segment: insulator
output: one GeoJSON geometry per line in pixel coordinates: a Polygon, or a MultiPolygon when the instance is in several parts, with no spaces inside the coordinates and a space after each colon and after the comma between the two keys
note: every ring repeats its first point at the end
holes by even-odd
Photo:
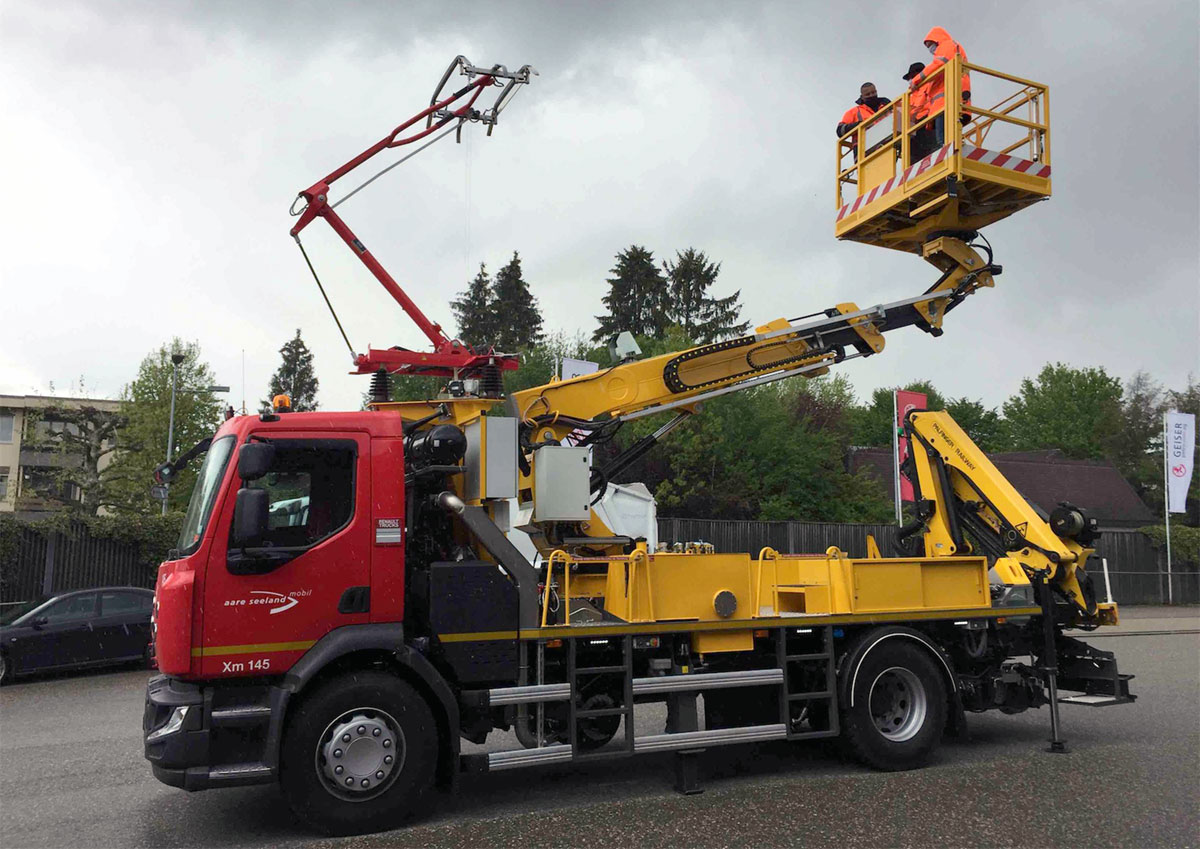
{"type": "Polygon", "coordinates": [[[503,396],[504,387],[503,382],[503,374],[501,368],[496,365],[488,365],[483,367],[479,375],[479,387],[478,392],[480,397],[491,398],[498,398],[503,396]]]}
{"type": "Polygon", "coordinates": [[[391,400],[390,391],[390,381],[389,376],[385,368],[381,367],[373,374],[370,389],[371,399],[373,403],[382,403],[391,400]]]}

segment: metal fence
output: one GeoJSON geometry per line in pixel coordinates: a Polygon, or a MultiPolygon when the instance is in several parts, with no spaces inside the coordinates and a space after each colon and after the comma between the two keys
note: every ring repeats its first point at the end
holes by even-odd
{"type": "MultiPolygon", "coordinates": [[[[0,564],[0,605],[16,603],[47,593],[107,585],[153,586],[154,572],[139,561],[137,546],[114,539],[92,537],[81,522],[66,532],[45,533],[31,528],[21,528],[15,562],[0,564]]],[[[712,543],[718,552],[757,552],[765,545],[784,552],[819,553],[834,545],[855,557],[866,556],[866,536],[873,535],[885,556],[890,552],[896,529],[892,524],[866,524],[664,518],[658,519],[659,540],[671,542],[702,541],[712,543]]],[[[1107,561],[1114,600],[1125,604],[1200,603],[1200,572],[1196,562],[1174,561],[1169,592],[1165,556],[1146,536],[1133,529],[1107,529],[1095,544],[1096,556],[1090,570],[1098,583],[1098,592],[1104,596],[1100,559],[1107,561]]]]}
{"type": "Polygon", "coordinates": [[[121,540],[93,537],[83,523],[76,523],[67,530],[47,532],[28,527],[19,528],[14,562],[0,564],[0,606],[33,599],[45,594],[92,587],[122,585],[153,588],[155,574],[140,561],[138,546],[121,540]]]}
{"type": "MultiPolygon", "coordinates": [[[[658,519],[658,540],[668,542],[702,541],[712,543],[718,552],[749,552],[755,555],[764,545],[790,553],[819,553],[835,545],[855,558],[866,556],[866,536],[873,535],[885,557],[889,554],[896,529],[894,525],[668,518],[658,519]]],[[[1097,591],[1102,599],[1105,595],[1102,561],[1107,562],[1114,601],[1127,604],[1166,604],[1170,598],[1177,604],[1200,604],[1200,573],[1196,562],[1185,562],[1173,557],[1170,592],[1168,588],[1165,553],[1154,545],[1148,537],[1133,528],[1106,528],[1095,544],[1095,561],[1089,560],[1089,570],[1097,583],[1097,591]]]]}

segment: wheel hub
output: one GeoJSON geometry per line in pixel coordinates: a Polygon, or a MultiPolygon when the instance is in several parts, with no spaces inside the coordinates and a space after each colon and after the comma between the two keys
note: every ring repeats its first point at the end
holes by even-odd
{"type": "Polygon", "coordinates": [[[921,681],[911,670],[901,667],[892,667],[881,672],[872,684],[869,703],[873,722],[882,736],[893,742],[904,742],[915,736],[924,726],[928,705],[925,688],[921,681]]]}
{"type": "Polygon", "coordinates": [[[316,766],[328,790],[338,797],[361,802],[384,792],[403,768],[406,747],[403,733],[394,719],[384,711],[371,708],[357,708],[346,712],[330,723],[318,744],[316,755],[316,766]]]}

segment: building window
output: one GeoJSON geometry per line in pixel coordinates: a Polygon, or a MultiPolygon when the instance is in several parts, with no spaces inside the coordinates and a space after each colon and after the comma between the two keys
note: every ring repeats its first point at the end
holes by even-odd
{"type": "Polygon", "coordinates": [[[0,473],[0,501],[6,500],[8,495],[8,483],[9,477],[8,473],[0,473]]]}
{"type": "Polygon", "coordinates": [[[0,443],[10,443],[13,441],[14,415],[9,413],[0,413],[0,443]]]}

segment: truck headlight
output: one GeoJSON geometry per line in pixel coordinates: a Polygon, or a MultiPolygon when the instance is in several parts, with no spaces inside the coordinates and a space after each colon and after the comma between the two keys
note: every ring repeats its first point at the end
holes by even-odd
{"type": "Polygon", "coordinates": [[[170,717],[164,725],[149,734],[146,738],[146,742],[154,742],[179,731],[182,727],[190,709],[190,706],[175,707],[170,717]]]}

